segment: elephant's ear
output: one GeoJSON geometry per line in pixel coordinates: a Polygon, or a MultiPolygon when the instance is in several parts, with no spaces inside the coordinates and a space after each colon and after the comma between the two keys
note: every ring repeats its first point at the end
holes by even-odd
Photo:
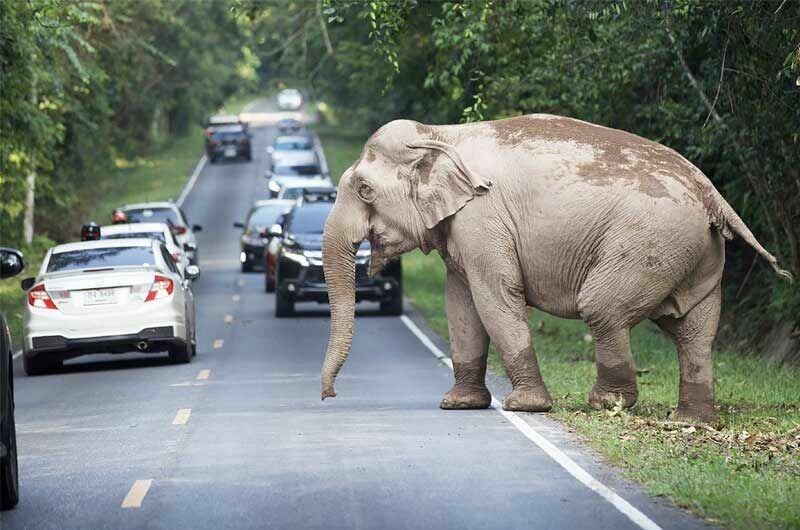
{"type": "Polygon", "coordinates": [[[415,163],[412,179],[415,206],[421,215],[427,228],[431,229],[444,219],[454,214],[475,196],[486,193],[491,185],[490,181],[482,178],[470,170],[453,147],[443,142],[435,140],[420,140],[408,144],[408,148],[424,150],[423,156],[415,163]]]}

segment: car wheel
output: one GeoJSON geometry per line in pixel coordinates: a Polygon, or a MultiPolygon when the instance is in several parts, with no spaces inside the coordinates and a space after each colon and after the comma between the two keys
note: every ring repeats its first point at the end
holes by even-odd
{"type": "Polygon", "coordinates": [[[245,262],[241,264],[241,272],[246,273],[252,272],[254,271],[252,264],[245,262]]]}
{"type": "Polygon", "coordinates": [[[192,360],[192,347],[190,343],[180,342],[169,347],[168,352],[170,361],[181,364],[190,363],[192,360]]]}
{"type": "Polygon", "coordinates": [[[380,313],[384,315],[390,315],[397,316],[403,314],[403,300],[402,295],[398,292],[391,300],[385,301],[380,302],[380,313]]]}
{"type": "Polygon", "coordinates": [[[19,498],[18,469],[17,450],[16,440],[13,395],[10,384],[6,385],[8,394],[8,406],[7,417],[3,419],[3,423],[6,427],[2,442],[7,449],[7,458],[0,460],[0,509],[7,510],[12,508],[17,505],[19,498]]]}
{"type": "Polygon", "coordinates": [[[265,282],[265,290],[267,293],[271,293],[275,292],[275,283],[274,279],[271,279],[269,275],[265,274],[266,279],[265,282]]]}
{"type": "Polygon", "coordinates": [[[251,161],[252,159],[252,155],[251,151],[248,151],[245,157],[245,158],[247,161],[251,161]]]}
{"type": "Polygon", "coordinates": [[[285,293],[278,292],[276,295],[276,309],[275,311],[276,317],[280,318],[292,316],[294,313],[294,301],[289,298],[285,293]]]}
{"type": "Polygon", "coordinates": [[[34,376],[43,375],[60,367],[63,366],[63,361],[57,360],[44,359],[38,356],[36,357],[28,357],[23,354],[23,369],[27,376],[34,376]]]}

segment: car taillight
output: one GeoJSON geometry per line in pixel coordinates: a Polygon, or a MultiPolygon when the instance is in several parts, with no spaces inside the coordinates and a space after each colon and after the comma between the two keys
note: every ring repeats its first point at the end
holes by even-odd
{"type": "Polygon", "coordinates": [[[155,275],[153,283],[145,299],[145,302],[151,301],[168,297],[173,293],[174,287],[174,282],[169,278],[159,275],[155,275]]]}
{"type": "Polygon", "coordinates": [[[45,289],[45,284],[39,284],[28,291],[28,299],[29,305],[39,308],[58,309],[45,289]]]}
{"type": "Polygon", "coordinates": [[[173,233],[179,235],[185,234],[187,232],[187,228],[184,226],[173,226],[172,229],[173,233]]]}
{"type": "Polygon", "coordinates": [[[209,127],[204,130],[204,135],[208,138],[210,138],[212,133],[212,129],[209,127]]]}
{"type": "Polygon", "coordinates": [[[177,263],[180,261],[180,254],[177,252],[172,252],[171,255],[174,261],[177,263]]]}

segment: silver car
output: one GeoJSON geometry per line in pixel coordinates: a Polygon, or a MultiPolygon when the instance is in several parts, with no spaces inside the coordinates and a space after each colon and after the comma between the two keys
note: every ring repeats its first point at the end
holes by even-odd
{"type": "Polygon", "coordinates": [[[195,265],[187,266],[184,279],[165,246],[156,240],[141,238],[91,241],[58,245],[46,253],[37,277],[24,279],[21,286],[27,291],[23,320],[23,364],[27,375],[36,375],[61,365],[65,359],[91,353],[121,353],[136,350],[143,352],[167,352],[174,362],[189,363],[196,351],[195,313],[194,300],[189,280],[199,276],[199,268],[195,265]]]}
{"type": "Polygon", "coordinates": [[[197,244],[195,233],[202,230],[202,226],[196,224],[190,225],[184,212],[175,204],[169,201],[160,201],[125,205],[118,209],[125,214],[128,223],[159,222],[166,223],[174,233],[181,247],[186,250],[191,264],[199,264],[197,244]]]}

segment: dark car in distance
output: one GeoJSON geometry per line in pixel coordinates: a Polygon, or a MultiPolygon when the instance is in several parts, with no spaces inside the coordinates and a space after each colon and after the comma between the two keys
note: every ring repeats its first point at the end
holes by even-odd
{"type": "MultiPolygon", "coordinates": [[[[322,242],[324,224],[334,203],[329,201],[318,201],[299,204],[286,217],[281,231],[281,242],[278,250],[275,274],[276,294],[276,317],[285,317],[294,314],[295,302],[304,301],[328,302],[328,293],[323,273],[322,242]]],[[[377,276],[370,278],[367,273],[371,254],[369,243],[364,241],[356,253],[356,302],[365,301],[379,302],[381,314],[398,315],[402,313],[402,274],[400,258],[392,260],[377,276]]]]}
{"type": "MultiPolygon", "coordinates": [[[[15,413],[13,375],[13,349],[8,326],[4,315],[0,311],[0,509],[5,510],[13,508],[17,504],[19,499],[18,466],[14,411],[15,413]]],[[[21,272],[24,267],[23,255],[18,251],[13,249],[0,247],[0,279],[10,278],[21,272]]]]}
{"type": "Polygon", "coordinates": [[[234,227],[243,229],[240,239],[240,259],[242,272],[250,272],[265,266],[265,250],[271,237],[268,232],[269,228],[280,220],[282,216],[295,204],[295,200],[268,199],[257,201],[250,210],[244,222],[234,222],[234,227]]]}
{"type": "Polygon", "coordinates": [[[206,129],[205,140],[205,145],[206,153],[210,162],[213,163],[220,159],[238,159],[242,158],[249,161],[252,157],[250,135],[245,126],[241,124],[227,124],[223,125],[213,125],[206,129]]]}

